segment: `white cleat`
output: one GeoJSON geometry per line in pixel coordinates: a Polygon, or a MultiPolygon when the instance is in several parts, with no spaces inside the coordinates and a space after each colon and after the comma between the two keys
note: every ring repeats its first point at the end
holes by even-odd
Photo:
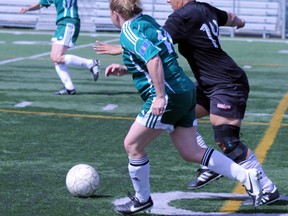
{"type": "Polygon", "coordinates": [[[262,197],[263,196],[262,187],[260,183],[261,176],[261,172],[260,172],[256,169],[248,169],[246,172],[246,180],[244,184],[245,187],[248,194],[252,197],[253,201],[253,204],[255,208],[259,207],[261,203],[262,197]]]}

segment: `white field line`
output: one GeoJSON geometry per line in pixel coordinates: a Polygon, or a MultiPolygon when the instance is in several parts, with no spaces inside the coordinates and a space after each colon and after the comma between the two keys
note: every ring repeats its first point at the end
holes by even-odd
{"type": "MultiPolygon", "coordinates": [[[[249,213],[247,214],[243,213],[239,213],[207,212],[200,212],[178,208],[173,206],[169,203],[176,200],[191,200],[191,204],[193,207],[193,200],[206,199],[204,200],[215,199],[235,199],[244,200],[250,197],[246,194],[219,193],[201,192],[192,192],[172,191],[169,192],[157,193],[152,193],[151,196],[153,200],[154,205],[150,213],[151,215],[156,214],[156,215],[175,216],[221,216],[232,216],[230,215],[237,216],[243,215],[272,216],[288,216],[288,214],[284,213],[280,213],[276,214],[276,213],[271,214],[267,213],[249,213]]],[[[114,205],[120,205],[125,203],[129,201],[129,198],[126,197],[122,198],[116,199],[111,203],[114,205]]],[[[288,198],[287,196],[281,196],[280,200],[287,202],[288,198]]]]}
{"type": "MultiPolygon", "coordinates": [[[[267,117],[271,117],[272,115],[273,114],[259,113],[245,113],[245,116],[252,116],[267,117]]],[[[284,118],[288,118],[288,115],[283,115],[284,118]]]]}
{"type": "MultiPolygon", "coordinates": [[[[45,56],[50,55],[50,52],[43,52],[45,53],[41,53],[34,55],[26,57],[21,57],[9,59],[1,61],[0,60],[0,65],[8,64],[11,63],[15,62],[22,61],[29,59],[35,59],[45,56]]],[[[90,45],[90,47],[94,44],[96,43],[89,43],[91,44],[77,45],[76,47],[69,49],[72,50],[79,49],[89,47],[90,45]]],[[[117,41],[119,41],[119,38],[115,38],[117,39],[113,39],[105,41],[103,42],[108,43],[109,43],[117,41]]]]}

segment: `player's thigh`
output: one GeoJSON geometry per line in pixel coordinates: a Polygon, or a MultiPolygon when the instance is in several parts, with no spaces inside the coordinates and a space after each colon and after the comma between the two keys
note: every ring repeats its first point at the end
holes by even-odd
{"type": "Polygon", "coordinates": [[[195,109],[196,113],[196,117],[197,119],[200,118],[207,116],[209,116],[209,111],[208,111],[202,106],[198,104],[196,104],[196,108],[195,109]]]}
{"type": "Polygon", "coordinates": [[[211,124],[215,126],[228,124],[231,125],[232,125],[240,127],[241,125],[242,120],[239,118],[232,118],[220,116],[218,115],[210,114],[210,120],[211,124]]]}
{"type": "Polygon", "coordinates": [[[68,48],[69,47],[64,46],[60,44],[58,44],[54,42],[52,44],[51,53],[50,55],[52,60],[55,62],[60,63],[64,63],[64,55],[66,52],[68,48]]]}
{"type": "Polygon", "coordinates": [[[197,128],[196,126],[190,127],[182,127],[178,126],[180,127],[176,127],[174,131],[170,134],[170,136],[176,148],[183,159],[188,161],[192,161],[198,163],[200,163],[204,153],[206,149],[204,149],[198,146],[196,136],[197,128]]]}
{"type": "Polygon", "coordinates": [[[230,84],[224,86],[221,88],[214,91],[210,98],[210,120],[213,125],[226,124],[239,124],[244,116],[247,104],[248,95],[248,91],[246,91],[243,85],[239,84],[230,84]]]}
{"type": "Polygon", "coordinates": [[[135,121],[131,126],[125,138],[124,142],[125,150],[127,151],[128,155],[134,158],[145,156],[142,154],[145,154],[144,150],[146,146],[158,137],[164,132],[160,129],[156,129],[148,128],[135,121]]]}

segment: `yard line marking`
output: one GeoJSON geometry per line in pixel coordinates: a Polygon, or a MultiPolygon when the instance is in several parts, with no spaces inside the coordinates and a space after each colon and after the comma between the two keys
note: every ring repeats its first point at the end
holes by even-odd
{"type": "MultiPolygon", "coordinates": [[[[73,117],[92,118],[112,119],[129,120],[135,120],[135,118],[116,116],[104,116],[98,115],[80,114],[71,114],[63,113],[45,112],[39,112],[33,111],[35,112],[30,111],[16,110],[6,110],[0,109],[0,112],[5,113],[27,114],[40,115],[53,115],[58,116],[73,117]]],[[[269,125],[269,123],[261,122],[245,122],[242,124],[253,125],[269,125]]],[[[210,124],[210,121],[208,120],[204,120],[198,119],[200,120],[196,120],[201,123],[205,123],[210,124]]],[[[288,126],[288,123],[281,123],[281,127],[288,126]]]]}
{"type": "MultiPolygon", "coordinates": [[[[266,117],[270,117],[274,114],[259,113],[246,113],[245,116],[258,116],[263,117],[268,116],[266,117]]],[[[284,118],[287,118],[288,116],[288,115],[283,115],[284,118]]]]}
{"type": "Polygon", "coordinates": [[[74,117],[91,118],[108,119],[128,120],[134,120],[135,118],[126,117],[116,116],[106,116],[98,115],[80,114],[71,114],[63,113],[45,112],[36,112],[30,111],[12,110],[0,110],[0,112],[21,114],[25,114],[42,115],[52,115],[59,116],[74,117]]]}
{"type": "Polygon", "coordinates": [[[15,107],[24,107],[29,106],[33,103],[29,101],[22,101],[22,102],[15,105],[15,107]]]}
{"type": "MultiPolygon", "coordinates": [[[[282,99],[279,104],[275,111],[269,124],[269,126],[266,130],[264,136],[263,136],[261,141],[254,151],[255,154],[260,164],[264,164],[263,163],[268,151],[272,145],[274,141],[282,122],[284,114],[288,107],[288,92],[287,92],[282,99]]],[[[229,200],[225,202],[223,206],[220,210],[220,212],[235,212],[240,208],[241,202],[242,201],[235,201],[229,200]]],[[[241,183],[238,183],[234,189],[232,193],[241,194],[246,193],[244,188],[241,183]]]]}

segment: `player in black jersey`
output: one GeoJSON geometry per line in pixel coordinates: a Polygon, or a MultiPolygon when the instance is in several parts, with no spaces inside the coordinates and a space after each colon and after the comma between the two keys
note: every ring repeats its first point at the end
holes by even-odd
{"type": "MultiPolygon", "coordinates": [[[[200,2],[193,0],[167,0],[174,11],[168,18],[163,27],[172,37],[174,44],[178,44],[179,51],[187,60],[192,70],[197,81],[197,96],[196,115],[198,119],[209,115],[214,132],[215,141],[225,155],[246,168],[251,167],[261,169],[263,175],[261,181],[264,190],[264,194],[261,205],[272,203],[279,198],[279,192],[277,188],[264,172],[254,153],[240,139],[240,129],[242,120],[244,117],[249,91],[249,83],[246,74],[222,48],[219,42],[219,26],[229,26],[239,28],[245,27],[245,21],[236,16],[235,14],[218,9],[206,3],[200,2]]],[[[187,185],[189,189],[197,189],[202,187],[212,181],[222,176],[211,171],[206,167],[200,167],[198,177],[187,185]]],[[[121,53],[121,48],[98,41],[93,48],[99,54],[110,54],[115,55],[121,53]]],[[[206,148],[206,145],[199,133],[198,136],[198,144],[206,148]]]]}
{"type": "MultiPolygon", "coordinates": [[[[197,119],[208,115],[214,131],[214,136],[216,144],[220,147],[224,154],[236,162],[247,168],[250,167],[261,168],[263,176],[261,182],[264,190],[264,194],[261,204],[267,204],[277,200],[280,196],[277,188],[267,176],[264,172],[254,153],[240,139],[240,129],[242,120],[244,117],[249,91],[249,84],[246,74],[221,47],[219,40],[219,26],[229,26],[239,28],[245,27],[245,21],[232,13],[221,10],[203,2],[198,2],[194,0],[167,0],[174,11],[168,18],[163,27],[172,37],[174,44],[178,44],[179,53],[187,59],[197,81],[197,100],[196,113],[197,119]]],[[[205,167],[201,167],[198,175],[196,179],[187,185],[189,189],[196,189],[202,187],[211,181],[220,177],[217,173],[212,172],[205,167]]]]}

